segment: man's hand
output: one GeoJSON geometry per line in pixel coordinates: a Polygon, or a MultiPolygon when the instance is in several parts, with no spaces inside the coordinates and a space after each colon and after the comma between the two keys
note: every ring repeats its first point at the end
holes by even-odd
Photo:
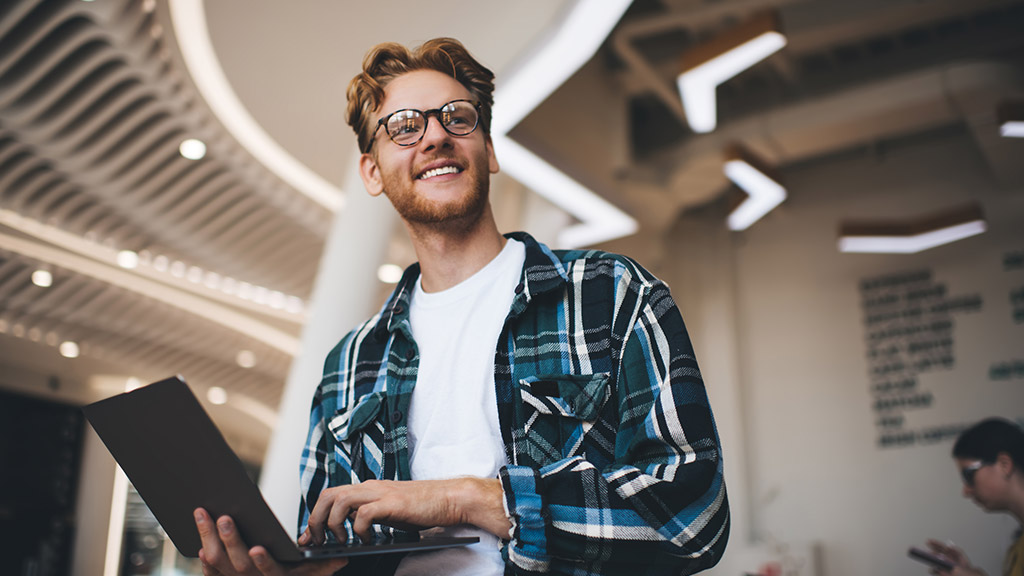
{"type": "Polygon", "coordinates": [[[283,566],[274,561],[266,549],[259,545],[249,550],[240,537],[232,519],[227,516],[220,517],[215,524],[209,514],[202,508],[197,508],[194,512],[196,523],[204,547],[199,552],[204,576],[299,576],[328,575],[332,574],[347,564],[347,559],[341,558],[283,566]]]}
{"type": "Polygon", "coordinates": [[[307,530],[298,538],[300,546],[324,543],[326,531],[330,530],[340,542],[348,537],[343,524],[348,517],[352,519],[354,532],[362,539],[372,538],[371,524],[384,524],[403,529],[415,529],[463,524],[474,525],[503,539],[508,539],[511,525],[504,512],[502,488],[499,479],[467,478],[445,480],[397,481],[374,480],[352,485],[332,487],[322,491],[309,518],[307,530]]]}

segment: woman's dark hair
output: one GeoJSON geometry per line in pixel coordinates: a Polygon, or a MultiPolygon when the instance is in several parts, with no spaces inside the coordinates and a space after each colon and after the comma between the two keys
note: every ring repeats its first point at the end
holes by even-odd
{"type": "Polygon", "coordinates": [[[1015,468],[1019,470],[1024,470],[1024,431],[1016,424],[1008,420],[1000,418],[990,418],[981,421],[961,433],[954,445],[952,453],[954,458],[963,459],[976,459],[988,462],[994,462],[1000,453],[1007,453],[1012,460],[1015,468]]]}

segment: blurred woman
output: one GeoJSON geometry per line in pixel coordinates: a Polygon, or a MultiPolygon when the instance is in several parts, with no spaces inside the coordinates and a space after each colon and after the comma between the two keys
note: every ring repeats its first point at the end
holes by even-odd
{"type": "MultiPolygon", "coordinates": [[[[1016,518],[1019,523],[1024,524],[1024,431],[1014,423],[1003,419],[993,418],[984,420],[964,431],[955,443],[952,454],[963,480],[963,494],[988,512],[1007,512],[1016,518]]],[[[928,544],[932,551],[945,556],[953,562],[954,567],[947,571],[940,570],[935,572],[943,576],[983,576],[984,572],[972,565],[966,554],[957,547],[930,539],[928,544]]],[[[1019,527],[1005,558],[1002,572],[1004,576],[1024,576],[1024,537],[1019,527]]]]}

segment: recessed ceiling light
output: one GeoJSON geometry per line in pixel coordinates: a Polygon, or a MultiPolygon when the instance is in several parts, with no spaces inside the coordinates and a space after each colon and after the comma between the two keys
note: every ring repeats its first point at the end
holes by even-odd
{"type": "Polygon", "coordinates": [[[208,389],[207,394],[207,398],[211,404],[222,405],[226,403],[228,399],[227,391],[221,387],[215,386],[208,389]]]}
{"type": "Polygon", "coordinates": [[[296,296],[288,296],[287,301],[285,309],[289,312],[295,314],[301,313],[304,308],[304,303],[302,299],[296,296]]]}
{"type": "Polygon", "coordinates": [[[41,287],[51,287],[53,279],[50,271],[42,269],[38,269],[33,272],[31,278],[34,285],[41,287]]]}
{"type": "Polygon", "coordinates": [[[254,367],[256,364],[255,354],[251,351],[247,350],[240,350],[236,356],[236,361],[239,366],[246,369],[254,367]]]}
{"type": "Polygon", "coordinates": [[[185,139],[179,146],[179,152],[184,158],[192,160],[199,160],[205,156],[207,148],[203,141],[196,139],[185,139]]]}
{"type": "Polygon", "coordinates": [[[121,250],[117,255],[116,260],[118,265],[123,268],[129,269],[133,269],[137,267],[139,262],[139,258],[137,253],[131,250],[121,250]]]}
{"type": "Polygon", "coordinates": [[[67,358],[78,358],[80,350],[79,346],[76,342],[72,341],[65,341],[60,344],[59,349],[59,353],[63,356],[67,358]]]}
{"type": "Polygon", "coordinates": [[[170,272],[173,277],[180,278],[184,278],[187,270],[187,268],[183,261],[176,260],[170,264],[170,272]]]}
{"type": "Polygon", "coordinates": [[[388,284],[395,284],[401,280],[403,274],[403,270],[399,265],[387,263],[389,264],[384,264],[379,267],[377,273],[378,279],[382,282],[388,284]]]}

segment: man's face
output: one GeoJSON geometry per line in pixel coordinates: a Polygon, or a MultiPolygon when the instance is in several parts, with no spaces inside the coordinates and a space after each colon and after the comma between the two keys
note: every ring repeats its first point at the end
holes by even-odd
{"type": "MultiPolygon", "coordinates": [[[[489,137],[480,125],[473,133],[463,136],[454,136],[446,132],[435,117],[430,116],[422,140],[412,146],[399,146],[391,140],[382,126],[374,136],[372,153],[363,155],[359,166],[368,191],[374,195],[383,192],[391,201],[403,219],[410,224],[473,223],[483,212],[488,200],[489,174],[498,172],[498,166],[489,137]]],[[[400,109],[417,109],[422,111],[439,108],[452,100],[473,98],[470,92],[456,80],[437,71],[421,70],[407,73],[395,78],[386,88],[384,101],[371,119],[370,126],[376,126],[377,120],[400,109]]]]}

